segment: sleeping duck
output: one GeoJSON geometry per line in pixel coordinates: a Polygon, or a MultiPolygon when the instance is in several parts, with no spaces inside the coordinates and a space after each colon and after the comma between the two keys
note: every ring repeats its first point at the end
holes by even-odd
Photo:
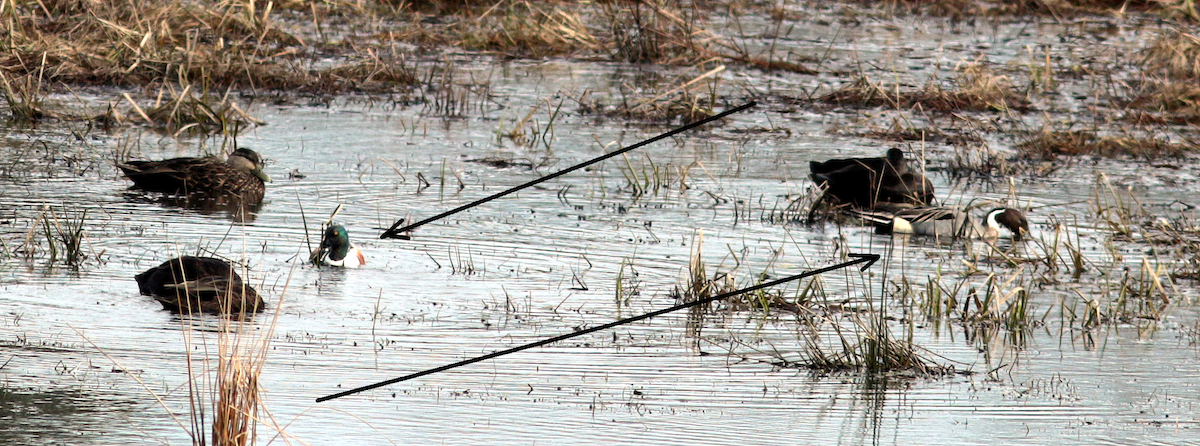
{"type": "Polygon", "coordinates": [[[902,151],[898,149],[893,148],[888,150],[886,157],[874,158],[858,158],[836,159],[823,162],[810,162],[811,179],[818,185],[826,188],[825,195],[838,204],[850,204],[861,209],[873,209],[880,203],[906,203],[925,205],[932,203],[934,196],[934,190],[931,182],[924,176],[915,172],[910,172],[902,151]]]}
{"type": "Polygon", "coordinates": [[[180,313],[206,312],[233,315],[258,312],[265,308],[264,302],[255,290],[243,281],[230,264],[217,258],[182,256],[168,261],[135,276],[141,294],[151,296],[169,311],[180,313]]]}

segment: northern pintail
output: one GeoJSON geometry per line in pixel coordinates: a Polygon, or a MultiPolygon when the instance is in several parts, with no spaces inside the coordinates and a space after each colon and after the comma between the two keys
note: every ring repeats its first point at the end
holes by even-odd
{"type": "Polygon", "coordinates": [[[1020,241],[1029,231],[1029,224],[1024,214],[1018,210],[1010,208],[995,208],[988,212],[980,222],[964,210],[951,207],[922,207],[907,209],[899,209],[894,212],[851,211],[851,213],[875,224],[878,233],[913,234],[943,237],[968,238],[997,238],[1002,228],[1007,229],[1012,235],[1013,240],[1020,241]]]}

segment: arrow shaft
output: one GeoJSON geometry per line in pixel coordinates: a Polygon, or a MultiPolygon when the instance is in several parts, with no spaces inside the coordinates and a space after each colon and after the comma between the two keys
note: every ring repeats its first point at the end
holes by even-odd
{"type": "Polygon", "coordinates": [[[786,277],[746,288],[676,305],[671,307],[589,328],[492,353],[427,370],[318,398],[317,403],[409,380],[525,350],[542,346],[626,324],[632,323],[664,314],[730,297],[763,289],[803,278],[828,272],[866,262],[872,263],[880,257],[876,255],[856,256],[858,259],[786,277]]]}
{"type": "Polygon", "coordinates": [[[756,105],[756,102],[750,102],[715,115],[683,126],[635,144],[531,181],[484,198],[479,199],[469,203],[398,229],[396,229],[404,220],[399,220],[380,236],[381,239],[394,238],[399,234],[482,204],[508,195],[583,168],[672,136],[747,109],[756,105]]]}

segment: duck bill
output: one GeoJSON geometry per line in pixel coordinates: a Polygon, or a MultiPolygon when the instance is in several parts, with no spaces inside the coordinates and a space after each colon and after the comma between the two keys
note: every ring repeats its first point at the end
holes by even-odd
{"type": "Polygon", "coordinates": [[[273,182],[272,181],[272,179],[261,169],[257,169],[253,171],[254,175],[259,178],[263,181],[267,183],[273,182]]]}

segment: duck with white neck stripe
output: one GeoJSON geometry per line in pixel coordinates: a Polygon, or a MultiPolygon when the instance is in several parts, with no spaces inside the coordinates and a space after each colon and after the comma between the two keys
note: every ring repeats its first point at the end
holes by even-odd
{"type": "Polygon", "coordinates": [[[852,214],[875,224],[877,233],[886,234],[913,234],[940,237],[995,239],[1001,235],[1001,229],[1005,229],[1011,234],[1014,241],[1021,241],[1024,236],[1030,232],[1027,218],[1018,210],[1010,208],[995,208],[988,212],[981,223],[964,210],[950,207],[919,207],[910,209],[901,209],[891,213],[885,212],[848,211],[852,214]]]}

